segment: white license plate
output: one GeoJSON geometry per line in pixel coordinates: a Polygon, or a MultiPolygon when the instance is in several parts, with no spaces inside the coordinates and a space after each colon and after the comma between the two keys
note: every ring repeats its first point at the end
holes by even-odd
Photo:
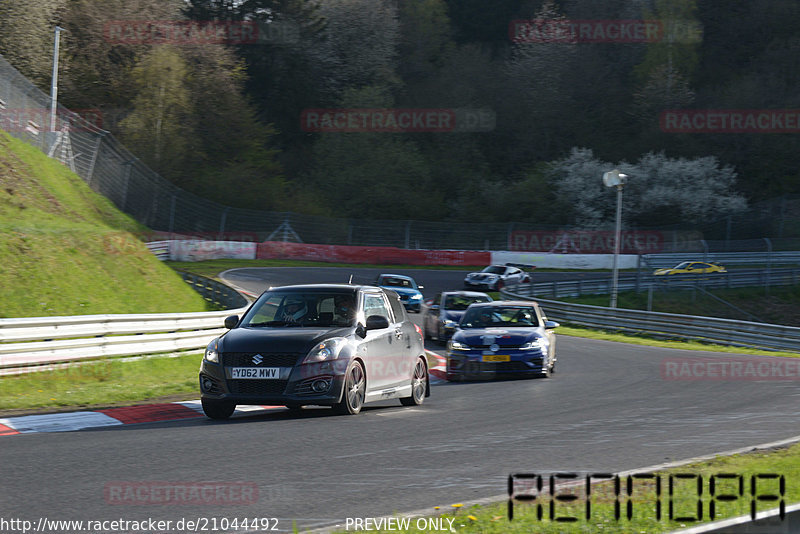
{"type": "Polygon", "coordinates": [[[263,368],[249,367],[235,367],[230,369],[230,378],[235,379],[278,379],[280,374],[280,368],[276,367],[263,368]]]}

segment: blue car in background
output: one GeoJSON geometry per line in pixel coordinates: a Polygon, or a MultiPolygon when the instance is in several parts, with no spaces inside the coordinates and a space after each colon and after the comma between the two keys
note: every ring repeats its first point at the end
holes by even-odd
{"type": "Polygon", "coordinates": [[[394,291],[399,295],[401,301],[408,312],[420,312],[423,299],[423,295],[420,290],[425,288],[421,285],[418,285],[413,278],[404,275],[390,274],[380,274],[376,279],[374,285],[394,291]]]}
{"type": "Polygon", "coordinates": [[[478,303],[470,305],[460,322],[448,345],[446,368],[446,376],[448,380],[501,378],[517,376],[548,377],[554,372],[556,363],[556,336],[554,330],[560,324],[548,320],[536,302],[530,301],[495,301],[487,303],[478,303]]]}
{"type": "Polygon", "coordinates": [[[451,337],[464,313],[471,304],[481,302],[489,302],[493,300],[487,293],[466,291],[447,291],[436,295],[432,300],[426,302],[427,306],[423,315],[423,330],[426,338],[434,339],[443,344],[451,337]]]}

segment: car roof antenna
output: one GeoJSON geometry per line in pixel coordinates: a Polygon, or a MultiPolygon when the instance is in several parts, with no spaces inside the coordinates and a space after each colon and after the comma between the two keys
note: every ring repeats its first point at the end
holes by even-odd
{"type": "Polygon", "coordinates": [[[349,279],[348,284],[352,284],[353,274],[351,274],[349,279]]]}

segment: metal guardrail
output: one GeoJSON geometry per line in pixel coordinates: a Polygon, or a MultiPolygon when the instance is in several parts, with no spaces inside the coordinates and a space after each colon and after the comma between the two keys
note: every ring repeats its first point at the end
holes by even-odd
{"type": "MultiPolygon", "coordinates": [[[[575,304],[535,298],[545,311],[548,318],[568,324],[596,328],[601,328],[630,333],[644,334],[761,349],[800,352],[800,327],[796,327],[705,317],[575,304]]],[[[500,292],[506,298],[529,300],[534,299],[526,292],[519,292],[520,286],[509,286],[500,292]]]]}
{"type": "MultiPolygon", "coordinates": [[[[732,272],[697,275],[668,275],[656,277],[651,275],[619,278],[618,291],[646,291],[651,288],[661,290],[702,288],[709,289],[784,286],[797,285],[800,281],[800,268],[773,269],[750,272],[732,272]]],[[[519,292],[527,296],[561,298],[597,294],[610,294],[612,290],[612,283],[610,275],[608,279],[585,279],[534,283],[519,286],[519,292]]]]}
{"type": "Polygon", "coordinates": [[[0,372],[6,374],[26,367],[58,363],[63,363],[107,357],[145,355],[204,348],[210,340],[224,332],[222,325],[224,318],[230,315],[243,313],[249,304],[247,299],[231,288],[219,282],[197,275],[182,273],[183,278],[215,306],[229,309],[211,312],[150,314],[120,314],[0,319],[0,372]]]}

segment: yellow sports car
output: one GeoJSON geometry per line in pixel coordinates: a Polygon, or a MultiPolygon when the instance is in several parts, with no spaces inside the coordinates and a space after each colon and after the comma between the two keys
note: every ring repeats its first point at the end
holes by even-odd
{"type": "Polygon", "coordinates": [[[727,272],[725,267],[713,263],[693,261],[685,261],[671,268],[659,269],[655,270],[653,274],[656,276],[672,275],[679,274],[698,274],[721,273],[727,272]]]}

